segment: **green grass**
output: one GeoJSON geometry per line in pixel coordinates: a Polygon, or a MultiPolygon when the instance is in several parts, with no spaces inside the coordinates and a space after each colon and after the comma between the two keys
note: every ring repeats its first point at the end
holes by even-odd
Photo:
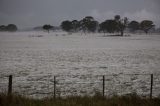
{"type": "Polygon", "coordinates": [[[120,96],[114,96],[110,98],[103,98],[102,96],[98,95],[96,95],[92,97],[85,96],[83,97],[75,96],[63,98],[55,98],[57,99],[51,98],[37,99],[29,98],[17,95],[8,96],[4,94],[0,94],[0,106],[160,106],[160,98],[155,98],[151,99],[147,98],[142,98],[136,95],[136,94],[120,96]]]}

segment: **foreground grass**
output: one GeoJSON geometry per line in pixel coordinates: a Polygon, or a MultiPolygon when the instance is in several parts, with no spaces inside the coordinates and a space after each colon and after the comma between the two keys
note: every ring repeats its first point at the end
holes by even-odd
{"type": "Polygon", "coordinates": [[[101,96],[95,95],[97,96],[90,97],[86,96],[82,97],[75,97],[57,98],[55,99],[53,98],[37,99],[28,98],[16,95],[8,96],[4,94],[0,94],[0,106],[160,106],[160,98],[148,99],[150,98],[140,98],[139,96],[135,95],[116,96],[114,96],[110,98],[104,98],[101,96]]]}

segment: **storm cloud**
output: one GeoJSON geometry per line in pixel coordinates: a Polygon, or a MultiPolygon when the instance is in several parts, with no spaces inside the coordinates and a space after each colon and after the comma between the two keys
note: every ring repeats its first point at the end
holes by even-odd
{"type": "Polygon", "coordinates": [[[79,20],[84,17],[90,15],[96,18],[100,22],[114,17],[114,15],[118,14],[122,17],[127,17],[131,20],[135,20],[140,21],[144,19],[148,19],[153,20],[156,25],[159,26],[160,24],[160,1],[158,0],[0,0],[0,25],[3,24],[7,24],[11,23],[16,24],[20,27],[22,28],[31,27],[37,26],[45,24],[60,25],[61,21],[68,19],[71,20],[75,19],[79,20]]]}

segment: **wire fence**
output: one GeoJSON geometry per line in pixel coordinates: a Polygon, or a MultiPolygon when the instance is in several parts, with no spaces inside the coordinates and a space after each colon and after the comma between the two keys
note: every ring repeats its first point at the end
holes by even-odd
{"type": "Polygon", "coordinates": [[[98,93],[104,96],[108,96],[109,97],[115,95],[123,95],[135,93],[143,97],[151,97],[149,98],[155,97],[159,97],[160,95],[160,75],[158,74],[123,74],[93,75],[58,75],[54,76],[49,74],[47,75],[42,75],[23,77],[10,75],[8,78],[8,76],[0,77],[0,92],[8,92],[8,94],[13,93],[17,93],[26,96],[30,96],[35,98],[54,97],[76,96],[83,96],[87,95],[88,96],[92,96],[98,93]]]}

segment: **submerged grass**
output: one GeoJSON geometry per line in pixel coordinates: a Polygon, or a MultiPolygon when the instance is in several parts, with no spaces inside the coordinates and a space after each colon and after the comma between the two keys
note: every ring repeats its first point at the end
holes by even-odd
{"type": "Polygon", "coordinates": [[[120,96],[106,97],[105,98],[100,95],[96,95],[92,97],[86,96],[81,97],[79,96],[72,96],[64,98],[55,98],[57,99],[52,98],[36,99],[24,97],[25,96],[15,95],[8,96],[5,94],[0,94],[0,106],[160,106],[160,98],[155,98],[151,99],[147,98],[142,98],[138,96],[135,94],[120,96]]]}

